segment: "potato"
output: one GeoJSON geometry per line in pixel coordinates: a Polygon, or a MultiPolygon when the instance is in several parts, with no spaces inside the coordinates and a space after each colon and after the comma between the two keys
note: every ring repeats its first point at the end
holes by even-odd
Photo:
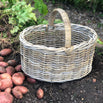
{"type": "Polygon", "coordinates": [[[0,62],[0,66],[7,67],[8,65],[8,63],[4,62],[0,62]]]}
{"type": "Polygon", "coordinates": [[[16,61],[14,60],[9,60],[7,63],[9,64],[7,65],[14,66],[16,65],[16,61]]]}
{"type": "Polygon", "coordinates": [[[25,94],[29,91],[26,87],[22,86],[18,86],[18,89],[22,92],[20,93],[25,94]]]}
{"type": "Polygon", "coordinates": [[[4,92],[0,92],[0,103],[13,103],[13,97],[10,93],[4,92]]]}
{"type": "Polygon", "coordinates": [[[6,72],[11,75],[13,75],[15,71],[14,67],[10,66],[9,65],[6,69],[6,72]]]}
{"type": "Polygon", "coordinates": [[[0,79],[11,79],[11,75],[7,73],[2,73],[4,74],[0,74],[0,79]]]}
{"type": "Polygon", "coordinates": [[[21,65],[17,65],[15,68],[16,71],[21,71],[21,65]]]}
{"type": "Polygon", "coordinates": [[[36,80],[32,78],[28,77],[27,76],[27,81],[32,84],[36,83],[36,80]]]}
{"type": "Polygon", "coordinates": [[[4,59],[1,55],[0,57],[0,61],[4,61],[4,59]]]}
{"type": "Polygon", "coordinates": [[[11,93],[11,88],[9,88],[11,87],[7,88],[6,87],[5,92],[11,93]]]}
{"type": "Polygon", "coordinates": [[[23,98],[23,94],[19,91],[14,88],[12,90],[13,95],[17,98],[19,99],[23,98]]]}
{"type": "Polygon", "coordinates": [[[22,94],[26,94],[29,90],[24,86],[15,86],[14,89],[21,92],[22,94]]]}
{"type": "Polygon", "coordinates": [[[17,98],[21,99],[23,96],[23,94],[25,94],[29,91],[26,87],[22,86],[15,86],[12,90],[13,95],[17,98]]]}
{"type": "Polygon", "coordinates": [[[42,99],[44,95],[44,92],[40,87],[37,91],[37,97],[40,99],[42,99]]]}
{"type": "Polygon", "coordinates": [[[3,79],[1,80],[0,81],[0,89],[2,90],[6,90],[4,89],[11,87],[9,88],[13,87],[13,84],[11,79],[3,79]]]}
{"type": "Polygon", "coordinates": [[[4,67],[0,66],[0,73],[6,73],[6,69],[4,67]]]}
{"type": "Polygon", "coordinates": [[[21,72],[17,72],[19,73],[14,73],[12,77],[12,80],[15,85],[22,85],[25,78],[24,74],[21,72]]]}
{"type": "Polygon", "coordinates": [[[2,56],[6,56],[9,55],[12,51],[12,49],[6,48],[7,49],[2,49],[0,52],[1,57],[2,56]]]}

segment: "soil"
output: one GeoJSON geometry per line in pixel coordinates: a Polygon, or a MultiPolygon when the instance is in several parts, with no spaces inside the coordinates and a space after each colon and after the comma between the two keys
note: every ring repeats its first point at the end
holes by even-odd
{"type": "MultiPolygon", "coordinates": [[[[23,85],[27,87],[29,90],[30,91],[26,94],[24,96],[22,99],[18,99],[14,98],[14,102],[12,103],[103,103],[103,50],[101,49],[96,49],[96,50],[93,61],[92,70],[90,74],[83,78],[78,80],[70,81],[63,83],[49,83],[37,80],[38,81],[34,84],[30,84],[25,80],[23,85]],[[38,99],[36,95],[36,92],[38,88],[42,88],[44,91],[44,96],[42,99],[38,99]]],[[[88,26],[96,30],[97,34],[102,38],[103,34],[102,30],[103,28],[98,26],[99,23],[103,23],[99,20],[103,20],[101,19],[103,18],[98,16],[102,13],[101,12],[94,14],[90,11],[88,11],[76,9],[72,6],[70,5],[66,6],[62,4],[58,4],[54,5],[50,2],[48,3],[47,3],[49,10],[50,13],[53,9],[54,8],[60,7],[64,9],[65,9],[69,16],[72,23],[80,24],[88,26]]],[[[19,65],[20,63],[20,55],[17,48],[15,47],[19,46],[19,43],[17,42],[14,43],[10,45],[12,45],[13,53],[10,55],[5,57],[5,61],[7,61],[10,59],[16,59],[19,65]]],[[[48,17],[47,15],[46,19],[48,17]]],[[[1,26],[1,22],[0,24],[1,26]]]]}

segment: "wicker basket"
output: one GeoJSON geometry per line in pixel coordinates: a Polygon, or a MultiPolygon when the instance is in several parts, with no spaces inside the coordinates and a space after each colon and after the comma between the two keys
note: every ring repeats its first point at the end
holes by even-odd
{"type": "Polygon", "coordinates": [[[97,36],[96,32],[92,29],[86,26],[84,26],[76,24],[70,24],[68,16],[65,12],[64,10],[57,8],[59,9],[54,9],[49,18],[49,22],[47,27],[47,25],[43,25],[33,26],[27,28],[22,31],[20,35],[20,46],[21,60],[22,70],[27,74],[33,78],[49,82],[62,82],[69,81],[82,78],[83,77],[87,75],[91,71],[92,67],[93,55],[94,55],[95,47],[97,36]],[[62,18],[64,23],[54,24],[53,23],[55,19],[57,13],[58,11],[62,18]]]}

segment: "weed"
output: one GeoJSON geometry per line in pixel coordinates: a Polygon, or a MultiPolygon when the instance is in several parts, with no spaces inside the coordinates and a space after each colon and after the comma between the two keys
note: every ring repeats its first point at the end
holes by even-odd
{"type": "Polygon", "coordinates": [[[34,0],[35,4],[34,2],[34,7],[32,7],[28,0],[21,0],[23,1],[19,0],[1,0],[5,6],[5,2],[9,1],[8,2],[8,6],[3,10],[0,10],[1,15],[0,18],[1,19],[6,15],[8,15],[9,19],[9,24],[11,24],[13,28],[10,30],[10,31],[12,35],[16,35],[16,33],[20,31],[29,26],[34,25],[41,24],[43,22],[44,18],[44,17],[48,12],[47,6],[44,4],[43,0],[34,0]],[[35,13],[33,11],[36,9],[40,12],[41,16],[40,16],[37,18],[35,13]]]}

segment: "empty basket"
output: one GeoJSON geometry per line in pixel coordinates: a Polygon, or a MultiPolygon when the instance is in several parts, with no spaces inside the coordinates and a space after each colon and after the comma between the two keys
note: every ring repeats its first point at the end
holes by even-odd
{"type": "Polygon", "coordinates": [[[49,22],[48,25],[44,25],[32,26],[25,29],[20,33],[20,45],[21,61],[22,69],[25,73],[33,78],[49,82],[62,82],[69,81],[82,78],[83,77],[87,75],[91,71],[92,67],[93,55],[94,55],[95,47],[97,36],[96,32],[92,29],[86,26],[84,26],[76,24],[70,24],[68,16],[65,12],[64,10],[57,8],[59,9],[54,9],[49,18],[49,22]],[[64,23],[54,24],[53,23],[55,19],[57,13],[58,11],[62,18],[64,23]]]}

